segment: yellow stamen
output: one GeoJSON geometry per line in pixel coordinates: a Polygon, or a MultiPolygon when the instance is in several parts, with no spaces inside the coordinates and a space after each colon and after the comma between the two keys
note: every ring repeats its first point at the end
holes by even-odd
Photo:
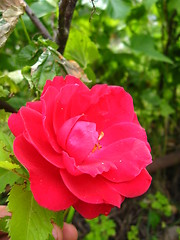
{"type": "Polygon", "coordinates": [[[98,138],[99,142],[104,136],[104,132],[101,131],[101,132],[98,138]]]}
{"type": "Polygon", "coordinates": [[[98,142],[97,145],[96,143],[93,149],[92,152],[93,153],[97,150],[101,149],[102,147],[98,142]]]}

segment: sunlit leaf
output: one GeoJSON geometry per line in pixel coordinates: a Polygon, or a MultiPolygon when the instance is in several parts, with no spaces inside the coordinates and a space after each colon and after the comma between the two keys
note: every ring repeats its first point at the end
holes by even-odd
{"type": "Polygon", "coordinates": [[[147,10],[149,10],[152,6],[154,4],[158,1],[156,0],[143,0],[143,2],[147,10]]]}
{"type": "Polygon", "coordinates": [[[11,185],[15,183],[15,181],[17,181],[19,177],[19,176],[12,172],[2,168],[0,168],[0,193],[4,191],[7,184],[11,185]]]}
{"type": "Polygon", "coordinates": [[[30,6],[35,15],[39,18],[40,18],[49,14],[51,14],[51,13],[56,11],[56,7],[51,4],[48,3],[48,1],[38,1],[33,3],[32,2],[31,6],[30,6]]]}
{"type": "Polygon", "coordinates": [[[11,162],[10,155],[11,154],[8,149],[7,149],[5,144],[1,141],[0,142],[0,168],[5,168],[3,169],[11,170],[16,168],[20,168],[20,166],[16,164],[11,162]]]}
{"type": "MultiPolygon", "coordinates": [[[[12,93],[14,93],[18,92],[18,88],[19,89],[17,85],[14,80],[10,78],[11,75],[11,78],[13,74],[12,72],[9,77],[7,74],[5,75],[1,75],[0,78],[0,85],[4,87],[5,89],[5,87],[9,89],[6,90],[8,90],[12,93]]],[[[19,76],[14,76],[14,78],[17,77],[19,76]]]]}
{"type": "Polygon", "coordinates": [[[40,240],[44,240],[48,239],[48,235],[52,235],[52,228],[51,219],[54,213],[44,208],[40,207],[34,199],[33,195],[32,195],[31,191],[26,190],[24,185],[18,186],[19,185],[14,185],[10,191],[10,195],[8,199],[9,203],[8,204],[9,211],[12,212],[12,217],[10,221],[9,222],[9,231],[11,239],[12,240],[35,240],[33,239],[40,240]]]}
{"type": "Polygon", "coordinates": [[[131,7],[131,1],[123,0],[108,0],[107,11],[110,15],[112,18],[116,18],[123,19],[130,13],[131,7]]]}
{"type": "Polygon", "coordinates": [[[74,30],[71,30],[68,40],[65,50],[64,56],[68,59],[70,60],[74,60],[80,64],[83,68],[86,68],[88,64],[90,64],[96,61],[99,57],[98,49],[97,48],[94,42],[91,41],[87,35],[83,34],[83,33],[73,29],[74,30]]]}
{"type": "Polygon", "coordinates": [[[0,88],[0,98],[3,98],[8,96],[9,95],[9,91],[6,89],[4,89],[1,85],[0,88]]]}

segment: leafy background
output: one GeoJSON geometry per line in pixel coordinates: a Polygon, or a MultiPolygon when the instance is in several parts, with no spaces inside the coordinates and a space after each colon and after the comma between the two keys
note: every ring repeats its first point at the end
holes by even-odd
{"type": "MultiPolygon", "coordinates": [[[[38,98],[46,80],[51,79],[56,75],[74,74],[86,82],[89,87],[97,83],[105,83],[122,86],[132,95],[138,118],[142,126],[146,129],[151,146],[154,160],[161,161],[160,167],[156,166],[153,175],[153,183],[148,193],[137,200],[127,200],[120,210],[114,209],[110,215],[110,219],[102,217],[89,223],[76,213],[73,222],[79,230],[79,239],[112,239],[126,239],[130,240],[147,239],[180,239],[180,195],[179,191],[180,183],[180,126],[180,83],[179,79],[180,73],[180,0],[99,0],[94,2],[87,0],[78,0],[73,17],[69,36],[63,57],[56,51],[58,47],[54,41],[44,40],[38,30],[25,13],[18,21],[23,8],[19,7],[12,22],[7,23],[0,4],[0,28],[5,30],[0,33],[1,45],[5,44],[0,50],[0,193],[0,203],[5,205],[9,193],[9,209],[15,209],[16,213],[11,220],[7,218],[0,220],[0,229],[10,232],[12,240],[20,239],[19,234],[22,233],[23,239],[51,239],[52,228],[50,218],[57,219],[54,215],[38,206],[33,199],[28,186],[21,185],[28,179],[28,174],[17,161],[13,154],[12,144],[14,140],[7,127],[7,119],[11,112],[16,111],[28,101],[38,98]],[[43,221],[39,222],[38,215],[45,221],[49,222],[45,227],[43,221]],[[22,230],[21,223],[29,221],[28,225],[22,230]],[[8,40],[2,43],[2,35],[8,40]],[[5,28],[6,23],[10,24],[10,28],[5,28]],[[20,219],[19,226],[16,219],[20,219]],[[28,198],[29,202],[23,201],[28,198]],[[176,166],[171,165],[176,162],[176,166]]],[[[58,26],[58,0],[44,0],[32,1],[28,0],[27,2],[36,15],[47,28],[51,36],[55,39],[58,26]]]]}

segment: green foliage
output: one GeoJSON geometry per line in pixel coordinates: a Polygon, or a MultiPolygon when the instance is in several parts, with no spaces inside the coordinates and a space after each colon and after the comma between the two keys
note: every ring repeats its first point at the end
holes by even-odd
{"type": "Polygon", "coordinates": [[[87,64],[91,64],[94,62],[99,58],[99,54],[97,48],[97,47],[94,42],[91,41],[87,35],[83,32],[77,31],[79,30],[72,29],[69,36],[69,39],[66,46],[65,53],[65,57],[68,59],[72,59],[76,61],[84,68],[85,68],[89,65],[87,64]],[[78,48],[78,52],[77,50],[78,48]]]}
{"type": "Polygon", "coordinates": [[[8,223],[9,232],[12,240],[35,240],[33,239],[40,240],[44,240],[48,239],[48,235],[52,235],[52,227],[51,220],[53,217],[53,213],[50,211],[39,206],[34,199],[32,195],[31,191],[26,190],[26,186],[20,185],[22,186],[14,185],[11,190],[8,200],[9,201],[8,206],[9,211],[12,212],[12,217],[8,223]]]}
{"type": "Polygon", "coordinates": [[[148,224],[154,229],[160,224],[162,216],[163,217],[170,217],[172,214],[172,207],[167,197],[158,191],[155,195],[152,194],[148,194],[146,198],[141,201],[140,204],[141,208],[149,210],[148,211],[148,224]]]}
{"type": "MultiPolygon", "coordinates": [[[[94,1],[97,10],[93,9],[90,0],[79,0],[73,16],[70,34],[65,50],[64,57],[57,52],[58,46],[54,41],[46,40],[41,37],[37,29],[25,13],[22,17],[23,21],[18,21],[19,16],[25,11],[20,3],[13,9],[12,5],[13,0],[0,1],[0,45],[6,44],[0,50],[1,67],[0,65],[0,102],[1,106],[7,105],[16,111],[27,102],[38,98],[47,79],[51,79],[56,75],[73,74],[91,86],[96,83],[106,83],[112,85],[122,85],[132,96],[139,121],[147,131],[153,154],[156,157],[166,154],[169,150],[174,150],[179,141],[178,137],[180,129],[177,123],[180,121],[180,86],[179,82],[180,68],[180,43],[179,39],[180,31],[180,0],[145,0],[141,1],[137,0],[102,0],[94,1]],[[1,7],[7,2],[9,10],[1,7]]],[[[13,153],[13,137],[8,128],[7,121],[10,114],[0,109],[0,192],[4,192],[7,185],[13,186],[9,198],[9,208],[15,212],[9,223],[10,234],[12,240],[31,239],[52,239],[50,219],[54,220],[58,225],[62,224],[62,213],[52,213],[38,206],[29,190],[22,185],[13,184],[24,184],[24,178],[28,183],[28,173],[18,162],[13,153]]],[[[165,227],[164,219],[169,221],[172,212],[170,201],[162,193],[158,192],[154,195],[150,194],[141,202],[142,214],[146,214],[147,228],[151,235],[151,239],[157,239],[155,231],[160,227],[165,227]]],[[[58,0],[27,0],[27,3],[46,27],[54,40],[58,26],[58,0]]],[[[107,239],[115,234],[115,222],[102,216],[96,220],[88,221],[91,231],[85,239],[107,239]]],[[[141,233],[138,228],[140,224],[132,226],[126,238],[137,240],[141,233]]],[[[0,228],[7,231],[6,226],[7,219],[2,219],[0,223],[0,228]]],[[[0,199],[0,204],[5,203],[6,197],[0,199]]]]}
{"type": "Polygon", "coordinates": [[[3,217],[5,218],[0,218],[0,230],[4,232],[7,232],[8,234],[8,230],[7,225],[10,217],[3,217]]]}
{"type": "Polygon", "coordinates": [[[161,61],[173,64],[172,60],[165,56],[161,53],[157,51],[154,47],[154,42],[153,38],[149,35],[140,34],[138,35],[134,34],[131,39],[131,46],[130,44],[131,49],[137,52],[142,53],[150,58],[154,59],[158,61],[161,61]]]}
{"type": "Polygon", "coordinates": [[[149,211],[148,218],[148,224],[153,228],[151,229],[155,229],[158,225],[160,223],[161,219],[160,215],[156,212],[154,211],[149,211]]]}
{"type": "Polygon", "coordinates": [[[4,192],[5,190],[5,188],[7,184],[12,185],[19,179],[19,176],[12,172],[2,168],[0,168],[0,193],[4,192]]]}
{"type": "Polygon", "coordinates": [[[107,3],[107,11],[111,17],[119,19],[123,19],[128,15],[131,10],[131,1],[121,0],[108,0],[107,3]]]}
{"type": "Polygon", "coordinates": [[[177,230],[178,235],[178,239],[180,240],[180,227],[178,227],[177,230]]]}
{"type": "Polygon", "coordinates": [[[88,223],[90,227],[90,232],[86,235],[84,239],[87,240],[92,240],[94,239],[99,240],[103,239],[104,240],[108,240],[110,236],[115,236],[115,229],[116,225],[115,225],[114,221],[103,215],[100,216],[100,217],[90,220],[86,220],[88,223]]]}
{"type": "Polygon", "coordinates": [[[137,226],[136,225],[132,225],[130,229],[127,234],[127,239],[130,240],[140,240],[139,236],[138,238],[139,231],[137,226]]]}

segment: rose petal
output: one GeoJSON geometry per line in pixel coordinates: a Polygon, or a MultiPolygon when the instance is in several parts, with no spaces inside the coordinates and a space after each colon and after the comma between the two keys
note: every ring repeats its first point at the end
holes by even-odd
{"type": "Polygon", "coordinates": [[[133,122],[134,123],[140,125],[137,117],[136,113],[134,113],[133,122]]]}
{"type": "MultiPolygon", "coordinates": [[[[109,86],[110,92],[108,95],[100,96],[99,101],[88,109],[86,113],[88,121],[95,122],[97,125],[97,130],[100,132],[104,130],[106,128],[116,123],[125,122],[132,122],[134,115],[133,101],[132,98],[123,88],[115,86],[109,86]]],[[[96,88],[98,87],[97,85],[96,88]]]]}
{"type": "Polygon", "coordinates": [[[76,202],[73,206],[77,212],[78,211],[84,218],[91,219],[95,218],[101,214],[108,215],[110,213],[111,209],[114,206],[107,204],[92,204],[86,203],[82,201],[80,201],[80,200],[76,202]]]}
{"type": "Polygon", "coordinates": [[[71,118],[71,103],[70,103],[74,94],[75,94],[78,89],[79,85],[67,85],[63,87],[57,97],[54,103],[54,108],[53,125],[55,133],[57,133],[59,129],[64,123],[64,122],[70,118],[71,118]]]}
{"type": "Polygon", "coordinates": [[[59,173],[59,169],[55,167],[46,161],[35,149],[32,145],[28,143],[22,135],[16,138],[14,142],[14,150],[15,154],[18,159],[28,170],[30,174],[31,189],[33,193],[35,200],[42,206],[51,210],[56,211],[62,210],[67,208],[76,202],[76,197],[71,193],[69,191],[64,184],[59,173]]]}
{"type": "Polygon", "coordinates": [[[56,96],[58,95],[58,91],[56,88],[49,86],[45,93],[44,94],[41,98],[41,100],[43,104],[43,113],[42,111],[43,119],[43,124],[44,130],[47,135],[47,137],[52,146],[57,152],[61,152],[61,149],[57,143],[56,134],[55,136],[53,125],[53,124],[54,104],[56,96]]]}
{"type": "Polygon", "coordinates": [[[105,147],[103,147],[99,150],[95,152],[90,154],[86,160],[86,163],[91,163],[98,160],[103,161],[109,161],[115,164],[117,168],[118,169],[111,169],[107,172],[103,172],[103,176],[109,180],[115,182],[121,182],[128,181],[132,179],[138,175],[141,171],[145,167],[152,162],[152,158],[148,149],[143,141],[133,138],[127,138],[129,139],[124,139],[116,142],[105,147]]]}
{"type": "Polygon", "coordinates": [[[145,130],[139,125],[132,123],[127,122],[125,123],[121,123],[113,125],[108,128],[104,130],[104,136],[100,142],[101,145],[106,146],[113,143],[114,142],[122,139],[131,138],[136,138],[144,142],[147,146],[149,149],[149,143],[147,142],[147,138],[145,130]]]}
{"type": "Polygon", "coordinates": [[[69,174],[66,170],[61,169],[60,172],[65,185],[68,187],[69,191],[73,193],[76,197],[85,202],[94,204],[98,204],[102,203],[109,204],[120,207],[121,204],[123,200],[122,196],[112,189],[111,187],[106,180],[98,176],[94,178],[86,174],[85,174],[78,176],[73,176],[69,174]]]}
{"type": "Polygon", "coordinates": [[[15,137],[18,136],[23,133],[24,129],[24,124],[21,116],[20,115],[19,111],[18,113],[15,113],[11,114],[8,120],[8,125],[11,131],[15,137]]]}
{"type": "Polygon", "coordinates": [[[43,128],[42,119],[42,115],[35,111],[29,108],[23,107],[20,109],[20,113],[24,122],[26,132],[25,130],[24,134],[25,138],[34,146],[39,153],[51,163],[56,166],[59,167],[63,167],[62,157],[60,153],[55,152],[48,140],[43,128]]]}
{"type": "Polygon", "coordinates": [[[143,169],[137,177],[130,181],[119,183],[115,185],[114,186],[115,189],[118,190],[119,193],[126,197],[131,198],[139,196],[143,194],[149,189],[151,182],[152,178],[149,174],[146,169],[143,169]]]}
{"type": "Polygon", "coordinates": [[[83,174],[82,172],[78,170],[76,163],[74,158],[69,156],[66,152],[63,151],[63,161],[65,169],[72,175],[76,176],[79,175],[83,174]]]}
{"type": "Polygon", "coordinates": [[[79,79],[71,75],[67,75],[65,78],[65,79],[66,84],[71,84],[76,85],[77,83],[80,87],[82,89],[86,91],[89,91],[89,88],[79,79]]]}
{"type": "Polygon", "coordinates": [[[42,102],[40,101],[33,101],[35,102],[30,102],[26,103],[26,106],[32,109],[38,111],[36,112],[42,113],[42,102]]]}
{"type": "Polygon", "coordinates": [[[57,76],[55,77],[54,77],[53,81],[49,80],[47,80],[45,85],[43,89],[43,91],[41,95],[42,96],[44,95],[47,89],[51,86],[55,88],[59,91],[60,91],[61,87],[65,85],[65,81],[63,77],[61,76],[57,76]]]}
{"type": "Polygon", "coordinates": [[[86,162],[84,162],[80,165],[77,165],[75,160],[74,158],[69,156],[66,152],[63,152],[63,160],[65,169],[66,169],[70,174],[75,176],[80,175],[84,173],[91,175],[93,177],[94,177],[99,174],[109,171],[110,168],[116,168],[115,164],[111,163],[113,162],[106,161],[108,162],[103,162],[99,161],[91,163],[86,164],[86,162]]]}
{"type": "Polygon", "coordinates": [[[60,146],[64,149],[66,149],[67,139],[72,129],[76,123],[82,116],[80,115],[81,116],[77,116],[73,118],[71,118],[64,123],[61,127],[62,128],[59,128],[57,135],[57,140],[59,144],[59,146],[60,146]]]}
{"type": "Polygon", "coordinates": [[[111,170],[109,169],[117,169],[116,165],[112,162],[108,161],[103,161],[99,160],[99,162],[97,159],[97,162],[87,163],[86,165],[86,161],[82,163],[83,164],[77,166],[77,169],[82,172],[80,173],[85,173],[91,175],[92,177],[96,177],[98,174],[102,174],[103,172],[107,172],[111,170]]]}
{"type": "Polygon", "coordinates": [[[84,160],[84,159],[93,149],[95,145],[98,141],[98,133],[96,130],[96,124],[94,123],[82,121],[78,121],[73,127],[67,139],[66,147],[68,154],[76,159],[76,163],[78,164],[84,160]]]}

